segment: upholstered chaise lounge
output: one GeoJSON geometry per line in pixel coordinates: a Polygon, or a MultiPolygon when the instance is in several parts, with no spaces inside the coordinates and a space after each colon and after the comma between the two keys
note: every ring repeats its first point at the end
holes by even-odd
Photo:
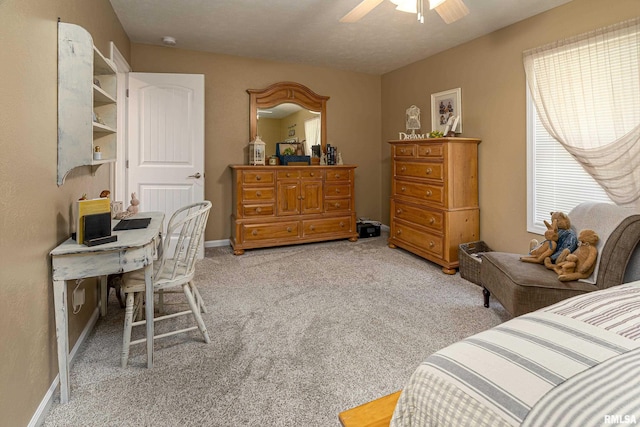
{"type": "Polygon", "coordinates": [[[557,274],[541,265],[522,262],[518,259],[524,254],[517,254],[498,252],[488,252],[484,254],[480,269],[480,282],[483,287],[485,307],[489,307],[490,294],[494,296],[511,315],[518,316],[542,308],[576,295],[621,284],[640,278],[640,249],[636,250],[640,237],[640,211],[604,203],[582,203],[568,213],[573,227],[577,234],[581,229],[594,229],[600,237],[598,245],[598,259],[596,268],[591,278],[579,281],[562,282],[558,280],[557,274]]]}

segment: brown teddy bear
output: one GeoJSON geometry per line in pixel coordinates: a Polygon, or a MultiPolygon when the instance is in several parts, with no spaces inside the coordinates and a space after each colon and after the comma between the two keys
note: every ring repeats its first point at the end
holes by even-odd
{"type": "Polygon", "coordinates": [[[595,231],[588,229],[580,230],[578,237],[578,248],[570,254],[567,249],[565,249],[554,266],[549,261],[545,260],[545,265],[557,272],[559,281],[570,281],[587,278],[592,274],[596,265],[597,255],[597,250],[596,245],[599,241],[599,237],[595,231]]]}
{"type": "Polygon", "coordinates": [[[557,220],[553,219],[551,225],[547,221],[543,221],[547,227],[547,230],[544,235],[546,240],[539,244],[530,251],[528,256],[524,256],[519,259],[524,262],[543,264],[546,258],[548,258],[556,251],[558,238],[558,233],[557,220]]]}

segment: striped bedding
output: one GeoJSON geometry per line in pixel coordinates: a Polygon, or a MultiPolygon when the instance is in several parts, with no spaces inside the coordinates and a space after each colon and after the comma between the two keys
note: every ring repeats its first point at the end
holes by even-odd
{"type": "Polygon", "coordinates": [[[447,347],[428,357],[411,376],[397,404],[390,427],[449,426],[569,426],[632,425],[640,423],[640,282],[634,282],[571,298],[546,308],[521,316],[447,347]]]}

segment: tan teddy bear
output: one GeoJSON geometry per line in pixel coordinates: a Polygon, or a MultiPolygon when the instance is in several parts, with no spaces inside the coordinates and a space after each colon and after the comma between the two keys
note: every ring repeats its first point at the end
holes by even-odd
{"type": "Polygon", "coordinates": [[[541,243],[530,251],[528,256],[523,256],[519,259],[524,262],[535,263],[542,264],[546,258],[548,258],[556,251],[558,238],[558,233],[557,220],[553,219],[551,225],[547,221],[543,221],[547,227],[547,230],[544,235],[546,240],[541,243]]]}
{"type": "MultiPolygon", "coordinates": [[[[588,229],[580,230],[578,237],[578,248],[573,252],[568,254],[566,249],[559,258],[564,260],[556,263],[553,269],[558,275],[559,281],[570,281],[587,278],[592,274],[595,268],[597,259],[597,250],[596,245],[599,241],[599,237],[595,231],[588,229]]],[[[551,266],[547,265],[548,269],[551,266]]]]}

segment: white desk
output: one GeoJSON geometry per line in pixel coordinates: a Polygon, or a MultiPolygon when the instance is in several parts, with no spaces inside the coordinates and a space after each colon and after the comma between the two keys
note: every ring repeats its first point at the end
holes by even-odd
{"type": "MultiPolygon", "coordinates": [[[[142,212],[132,217],[150,217],[151,221],[148,228],[113,232],[119,239],[115,242],[90,247],[80,244],[70,238],[51,251],[53,278],[55,313],[60,383],[60,403],[67,403],[70,395],[68,358],[69,352],[67,290],[66,281],[100,276],[100,310],[102,315],[106,314],[107,300],[107,292],[106,275],[145,269],[146,295],[153,295],[153,261],[161,234],[164,217],[163,212],[142,212]]],[[[154,332],[153,317],[154,311],[152,298],[146,298],[145,308],[147,347],[147,368],[153,368],[153,340],[154,332]]],[[[114,220],[112,227],[118,223],[114,220]]]]}

